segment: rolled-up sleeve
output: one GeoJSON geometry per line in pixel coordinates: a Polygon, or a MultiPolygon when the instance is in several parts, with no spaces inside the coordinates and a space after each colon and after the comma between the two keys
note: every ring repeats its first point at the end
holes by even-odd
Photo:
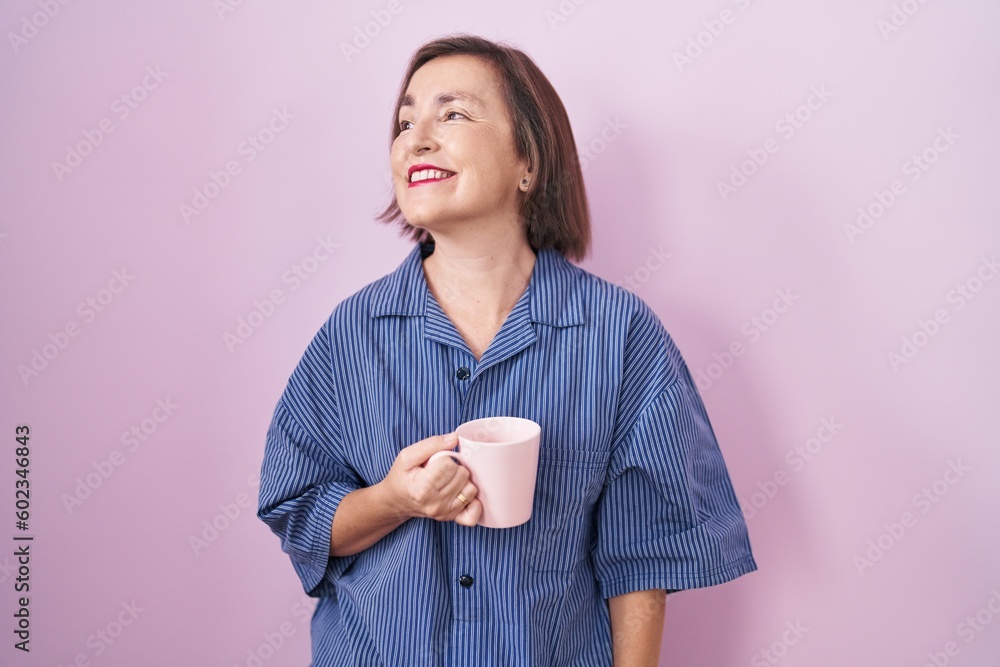
{"type": "Polygon", "coordinates": [[[330,557],[330,542],[333,517],[343,497],[364,485],[344,458],[330,351],[329,322],[314,338],[293,373],[283,394],[276,407],[266,437],[257,515],[280,539],[282,549],[290,558],[307,594],[318,597],[318,588],[327,577],[335,578],[344,572],[358,556],[330,557]]]}
{"type": "Polygon", "coordinates": [[[646,385],[657,388],[646,395],[637,390],[643,406],[614,443],[607,476],[597,507],[596,538],[591,554],[602,596],[608,598],[638,590],[660,589],[681,590],[721,584],[757,569],[751,550],[747,527],[705,408],[683,359],[653,314],[643,313],[648,333],[644,354],[656,355],[668,383],[646,385]]]}

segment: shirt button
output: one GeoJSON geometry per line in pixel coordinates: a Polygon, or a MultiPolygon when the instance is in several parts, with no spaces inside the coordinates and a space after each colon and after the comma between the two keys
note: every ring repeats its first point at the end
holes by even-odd
{"type": "Polygon", "coordinates": [[[471,587],[475,580],[470,575],[464,574],[459,577],[459,582],[463,587],[467,588],[471,587]]]}
{"type": "Polygon", "coordinates": [[[463,366],[457,369],[456,373],[456,377],[460,380],[465,380],[469,378],[471,374],[469,369],[463,366]]]}

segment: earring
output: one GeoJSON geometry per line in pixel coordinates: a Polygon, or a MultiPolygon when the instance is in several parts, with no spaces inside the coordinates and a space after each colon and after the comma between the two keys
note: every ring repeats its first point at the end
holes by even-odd
{"type": "Polygon", "coordinates": [[[526,178],[521,181],[522,186],[527,187],[527,186],[529,183],[529,179],[526,178]]]}

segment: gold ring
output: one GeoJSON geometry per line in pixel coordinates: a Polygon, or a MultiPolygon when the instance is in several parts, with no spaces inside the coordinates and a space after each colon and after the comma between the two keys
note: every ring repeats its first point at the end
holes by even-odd
{"type": "Polygon", "coordinates": [[[457,495],[457,498],[462,502],[463,506],[467,506],[469,502],[469,501],[460,491],[457,495]]]}

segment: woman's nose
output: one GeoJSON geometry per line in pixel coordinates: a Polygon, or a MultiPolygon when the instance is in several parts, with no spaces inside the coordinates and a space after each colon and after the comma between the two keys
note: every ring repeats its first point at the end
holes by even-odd
{"type": "Polygon", "coordinates": [[[434,132],[432,120],[422,121],[412,122],[409,130],[407,134],[407,147],[410,152],[416,153],[432,149],[436,146],[437,141],[434,132]]]}

